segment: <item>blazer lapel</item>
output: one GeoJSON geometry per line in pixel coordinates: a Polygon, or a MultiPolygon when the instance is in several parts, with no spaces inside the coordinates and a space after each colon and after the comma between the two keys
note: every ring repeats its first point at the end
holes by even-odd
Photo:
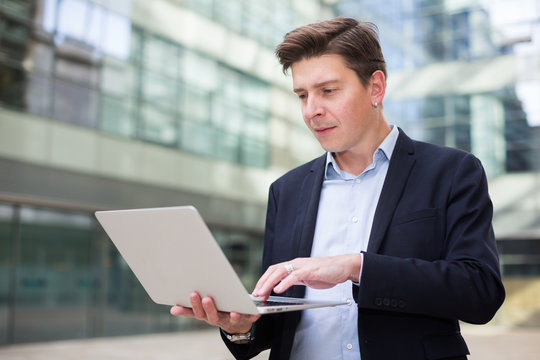
{"type": "MultiPolygon", "coordinates": [[[[295,246],[293,250],[292,258],[301,257],[309,257],[311,253],[320,197],[324,175],[324,168],[326,161],[326,155],[319,158],[314,161],[301,186],[300,190],[300,197],[293,234],[293,241],[295,241],[295,246]]],[[[304,298],[306,290],[304,286],[293,286],[287,291],[286,296],[304,298]]],[[[289,326],[294,329],[300,318],[301,312],[291,313],[289,326]]]]}
{"type": "Polygon", "coordinates": [[[302,185],[301,192],[301,204],[298,209],[299,213],[297,219],[304,219],[298,223],[295,234],[298,241],[296,251],[296,257],[310,257],[318,211],[320,196],[325,172],[326,154],[313,162],[312,166],[302,185]]]}
{"type": "Polygon", "coordinates": [[[390,162],[389,167],[375,213],[367,251],[370,252],[378,252],[383,240],[393,215],[403,191],[411,170],[415,162],[413,141],[399,128],[400,133],[397,140],[390,162]]]}

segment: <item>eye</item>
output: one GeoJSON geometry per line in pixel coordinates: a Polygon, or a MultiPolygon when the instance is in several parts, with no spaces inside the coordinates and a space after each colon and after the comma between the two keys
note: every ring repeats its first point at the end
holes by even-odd
{"type": "Polygon", "coordinates": [[[303,93],[299,93],[301,94],[298,94],[298,98],[301,100],[303,100],[307,98],[307,95],[303,93]]]}
{"type": "Polygon", "coordinates": [[[325,88],[324,90],[323,88],[323,93],[326,94],[331,94],[336,91],[335,90],[334,88],[325,88]]]}

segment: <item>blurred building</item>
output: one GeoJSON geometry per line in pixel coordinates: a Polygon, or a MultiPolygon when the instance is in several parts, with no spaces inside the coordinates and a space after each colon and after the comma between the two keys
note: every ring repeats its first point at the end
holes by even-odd
{"type": "Polygon", "coordinates": [[[496,208],[495,227],[502,253],[503,271],[510,276],[540,275],[540,138],[540,6],[537,0],[518,0],[527,16],[508,19],[509,13],[499,14],[506,1],[391,0],[382,4],[359,0],[152,0],[0,0],[0,344],[98,336],[122,335],[193,328],[197,323],[168,316],[168,308],[153,304],[94,219],[94,210],[193,204],[198,208],[249,289],[259,272],[267,190],[270,183],[287,170],[323,152],[304,126],[288,77],[283,76],[273,54],[274,46],[295,26],[342,14],[377,23],[389,69],[388,90],[384,106],[388,119],[413,137],[470,150],[482,159],[490,178],[491,191],[496,208]]]}
{"type": "Polygon", "coordinates": [[[506,303],[493,322],[509,325],[540,326],[540,209],[540,0],[390,0],[384,2],[384,6],[365,0],[341,0],[334,5],[337,13],[375,22],[379,27],[383,51],[389,67],[388,86],[384,104],[388,120],[398,125],[414,138],[471,151],[481,159],[489,178],[490,192],[494,205],[494,228],[500,253],[501,266],[508,293],[506,303]]]}
{"type": "Polygon", "coordinates": [[[174,1],[0,0],[0,344],[93,336],[104,336],[174,330],[193,327],[192,322],[171,318],[166,307],[153,305],[93,217],[94,210],[195,204],[247,285],[251,287],[259,271],[267,192],[270,182],[289,168],[322,152],[304,127],[287,79],[283,76],[273,54],[274,47],[293,25],[328,16],[324,5],[309,0],[301,6],[290,0],[266,1],[174,1]]]}

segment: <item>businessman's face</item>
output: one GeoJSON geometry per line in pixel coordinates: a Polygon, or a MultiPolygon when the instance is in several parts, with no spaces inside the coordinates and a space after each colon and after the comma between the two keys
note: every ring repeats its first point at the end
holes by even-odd
{"type": "Polygon", "coordinates": [[[354,71],[345,66],[343,59],[340,55],[323,55],[323,56],[305,59],[295,63],[291,66],[294,92],[300,97],[303,117],[306,124],[326,151],[337,153],[362,151],[370,141],[370,137],[376,136],[377,129],[376,112],[373,107],[372,84],[364,87],[354,71]]]}

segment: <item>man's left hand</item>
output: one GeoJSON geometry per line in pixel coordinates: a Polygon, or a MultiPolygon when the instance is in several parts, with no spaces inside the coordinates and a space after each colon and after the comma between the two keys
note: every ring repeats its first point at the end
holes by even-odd
{"type": "Polygon", "coordinates": [[[348,254],[328,257],[312,258],[297,258],[287,262],[277,264],[270,266],[257,283],[251,295],[259,297],[263,300],[267,299],[272,291],[279,294],[283,292],[294,285],[304,285],[318,289],[323,289],[330,288],[340,283],[350,280],[354,282],[358,282],[362,258],[361,254],[348,254]]]}

